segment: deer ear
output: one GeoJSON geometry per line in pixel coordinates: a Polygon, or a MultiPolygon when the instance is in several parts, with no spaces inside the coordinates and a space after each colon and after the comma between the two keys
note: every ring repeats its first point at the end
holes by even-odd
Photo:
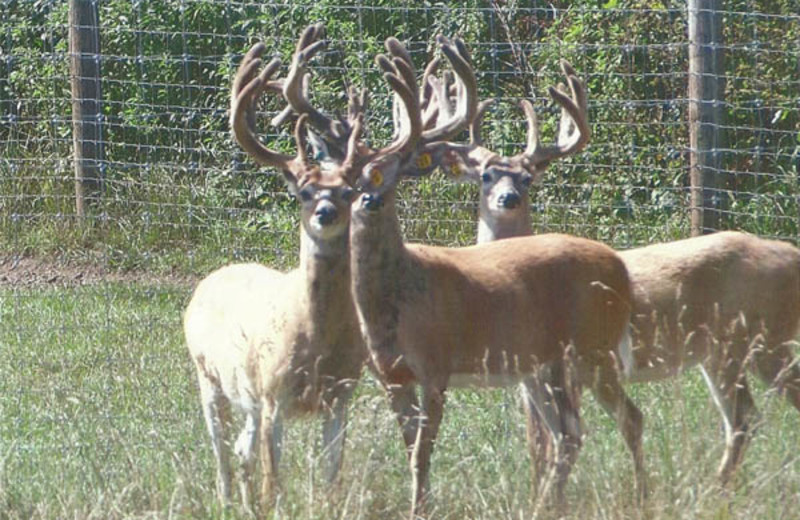
{"type": "Polygon", "coordinates": [[[428,175],[437,168],[441,168],[445,175],[455,181],[469,181],[474,176],[477,180],[477,164],[469,155],[470,147],[446,142],[438,142],[426,145],[416,155],[415,159],[402,170],[401,174],[406,176],[417,177],[428,175]]]}
{"type": "Polygon", "coordinates": [[[299,181],[295,175],[291,172],[287,170],[282,170],[283,178],[287,185],[288,190],[292,195],[296,195],[298,191],[298,187],[299,181]]]}
{"type": "Polygon", "coordinates": [[[471,155],[472,147],[468,145],[462,145],[447,143],[439,143],[433,146],[437,149],[432,151],[431,155],[446,177],[457,182],[477,182],[480,176],[478,163],[471,155]]]}
{"type": "Polygon", "coordinates": [[[545,161],[540,163],[532,164],[528,164],[523,166],[525,170],[531,175],[532,179],[531,184],[539,184],[542,180],[547,169],[551,162],[552,161],[545,161]]]}
{"type": "Polygon", "coordinates": [[[382,194],[393,189],[397,184],[400,174],[400,162],[398,157],[392,154],[379,160],[371,162],[363,168],[359,185],[361,190],[371,193],[378,194],[382,194]]]}
{"type": "Polygon", "coordinates": [[[311,146],[314,159],[319,162],[333,161],[328,144],[315,132],[309,128],[307,134],[308,142],[311,146]]]}

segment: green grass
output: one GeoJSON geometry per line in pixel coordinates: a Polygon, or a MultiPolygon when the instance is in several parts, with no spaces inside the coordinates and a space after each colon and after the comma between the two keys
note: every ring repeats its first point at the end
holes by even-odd
{"type": "MultiPolygon", "coordinates": [[[[75,288],[3,289],[0,294],[0,519],[78,518],[245,518],[240,511],[221,512],[214,491],[214,462],[202,419],[193,368],[182,340],[180,320],[190,289],[179,287],[105,284],[75,288]]],[[[723,449],[721,422],[698,375],[693,372],[675,382],[631,387],[631,394],[646,414],[645,444],[651,483],[650,518],[767,519],[795,518],[800,506],[800,416],[777,396],[756,385],[757,400],[764,417],[741,470],[735,490],[727,495],[715,485],[715,471],[723,449]]],[[[408,509],[410,481],[399,434],[381,391],[370,378],[364,378],[352,407],[345,462],[340,485],[328,491],[318,476],[320,424],[316,421],[289,422],[282,468],[283,492],[273,518],[400,518],[408,509]]],[[[435,518],[530,519],[528,454],[524,444],[524,427],[514,391],[450,391],[432,474],[435,518]]],[[[568,487],[568,499],[576,518],[642,518],[634,503],[631,461],[614,426],[587,394],[583,411],[586,441],[568,487]]],[[[547,511],[540,518],[555,517],[547,511]]]]}

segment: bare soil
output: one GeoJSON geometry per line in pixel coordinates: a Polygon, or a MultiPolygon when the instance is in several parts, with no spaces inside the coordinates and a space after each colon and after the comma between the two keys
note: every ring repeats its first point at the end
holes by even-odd
{"type": "Polygon", "coordinates": [[[199,279],[189,275],[170,274],[154,276],[151,272],[137,271],[118,271],[109,269],[99,263],[84,261],[80,262],[58,257],[47,258],[17,255],[0,255],[0,288],[28,288],[52,286],[61,287],[69,287],[114,282],[165,285],[192,286],[199,279]]]}

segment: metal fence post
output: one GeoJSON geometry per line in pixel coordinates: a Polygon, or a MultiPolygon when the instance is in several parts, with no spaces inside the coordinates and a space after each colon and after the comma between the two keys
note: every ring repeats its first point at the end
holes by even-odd
{"type": "Polygon", "coordinates": [[[88,203],[97,198],[100,192],[102,180],[100,167],[102,159],[101,132],[101,95],[99,17],[98,6],[96,0],[70,0],[69,9],[69,41],[74,157],[76,205],[76,212],[79,218],[85,217],[88,203]]]}
{"type": "Polygon", "coordinates": [[[696,236],[718,230],[724,201],[720,195],[725,183],[720,168],[721,125],[724,108],[721,102],[724,96],[722,33],[719,0],[688,0],[689,64],[688,96],[689,100],[691,209],[691,235],[696,236]]]}

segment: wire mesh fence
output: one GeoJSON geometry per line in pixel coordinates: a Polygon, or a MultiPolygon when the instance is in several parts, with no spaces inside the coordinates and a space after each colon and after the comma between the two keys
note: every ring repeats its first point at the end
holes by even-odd
{"type": "MultiPolygon", "coordinates": [[[[102,97],[98,113],[101,191],[87,218],[89,225],[79,226],[75,209],[67,7],[65,2],[3,2],[0,92],[2,155],[0,189],[5,242],[16,250],[76,236],[112,262],[137,265],[180,252],[180,258],[203,258],[194,268],[202,270],[208,258],[258,257],[291,262],[295,245],[294,210],[274,172],[257,168],[233,144],[227,128],[228,94],[232,73],[249,44],[261,40],[287,64],[298,33],[310,22],[326,21],[330,46],[314,64],[314,102],[332,112],[343,109],[345,86],[367,86],[373,99],[368,118],[369,140],[383,143],[392,133],[387,90],[371,61],[385,37],[395,34],[407,42],[419,69],[433,56],[435,34],[460,34],[472,49],[481,95],[499,102],[485,124],[489,146],[509,153],[521,148],[525,125],[516,101],[533,96],[544,123],[544,139],[555,139],[556,112],[545,88],[559,81],[558,58],[569,59],[588,83],[592,141],[587,152],[551,167],[531,207],[538,231],[557,230],[598,238],[626,247],[688,235],[688,53],[686,5],[666,2],[659,5],[521,2],[454,2],[423,6],[410,2],[250,2],[185,0],[179,1],[92,2],[98,13],[100,54],[92,57],[99,65],[102,97]]],[[[798,105],[800,97],[799,24],[794,2],[734,2],[721,14],[723,41],[713,43],[724,56],[724,97],[713,102],[725,108],[718,149],[720,186],[717,196],[724,214],[720,226],[794,240],[797,235],[798,105]]],[[[403,208],[408,237],[438,243],[469,243],[474,235],[475,191],[436,179],[405,189],[415,194],[403,208]]],[[[263,136],[291,148],[287,130],[263,126],[263,136]]],[[[262,108],[265,122],[280,106],[272,101],[262,108]]]]}

